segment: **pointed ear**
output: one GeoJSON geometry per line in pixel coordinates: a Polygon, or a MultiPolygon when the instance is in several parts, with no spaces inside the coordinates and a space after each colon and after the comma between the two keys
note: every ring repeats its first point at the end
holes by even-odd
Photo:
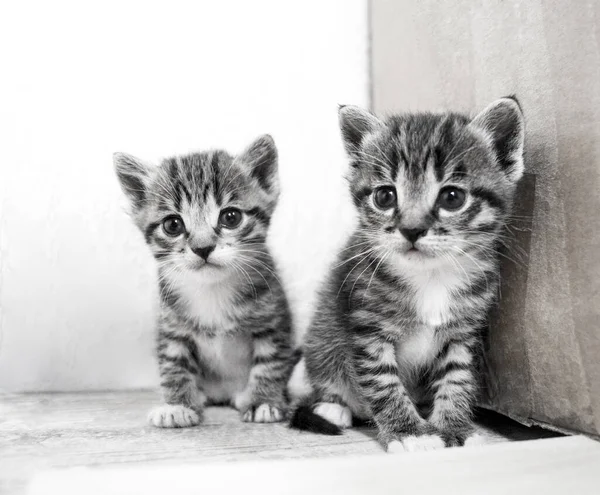
{"type": "Polygon", "coordinates": [[[520,106],[516,97],[510,96],[498,100],[491,104],[472,120],[471,125],[483,130],[487,133],[491,140],[499,163],[513,182],[517,182],[523,174],[524,167],[523,160],[524,136],[524,117],[520,106]]]}
{"type": "Polygon", "coordinates": [[[261,187],[270,194],[278,191],[278,152],[274,140],[270,135],[266,134],[259,137],[238,156],[237,160],[249,167],[251,176],[257,179],[261,187]]]}
{"type": "Polygon", "coordinates": [[[140,209],[146,199],[148,186],[150,175],[150,167],[146,164],[134,156],[123,153],[113,153],[113,160],[118,179],[123,190],[131,202],[134,210],[140,209]]]}
{"type": "Polygon", "coordinates": [[[339,107],[339,123],[345,148],[349,156],[353,157],[358,153],[365,136],[384,125],[382,121],[368,111],[356,106],[347,105],[339,107]]]}

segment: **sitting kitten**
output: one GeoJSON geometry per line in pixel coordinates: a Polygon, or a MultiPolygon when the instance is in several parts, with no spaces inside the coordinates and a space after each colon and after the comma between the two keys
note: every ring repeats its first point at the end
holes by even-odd
{"type": "Polygon", "coordinates": [[[321,292],[316,314],[308,331],[304,347],[304,365],[314,392],[295,413],[291,427],[333,434],[352,424],[353,417],[375,422],[381,443],[391,452],[461,445],[473,431],[471,416],[478,392],[478,363],[488,311],[496,298],[499,283],[498,246],[523,169],[524,123],[516,98],[503,98],[494,103],[473,119],[457,114],[417,114],[396,116],[383,120],[359,108],[348,106],[340,108],[340,123],[346,149],[351,161],[350,189],[359,217],[359,224],[321,292]]]}
{"type": "Polygon", "coordinates": [[[142,232],[158,264],[160,299],[157,354],[165,405],[150,411],[149,422],[157,427],[185,427],[200,424],[205,404],[231,404],[241,412],[243,421],[270,422],[283,420],[286,408],[285,389],[292,365],[290,313],[284,292],[275,273],[275,266],[265,242],[270,220],[278,199],[277,150],[270,135],[257,139],[241,156],[234,157],[223,151],[210,151],[165,159],[159,167],[148,166],[133,156],[119,153],[114,155],[116,171],[122,187],[131,202],[133,219],[142,232]]]}

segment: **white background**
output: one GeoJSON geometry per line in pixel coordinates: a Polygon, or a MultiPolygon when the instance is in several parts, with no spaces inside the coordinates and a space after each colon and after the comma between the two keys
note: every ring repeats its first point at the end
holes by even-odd
{"type": "Polygon", "coordinates": [[[316,286],[352,219],[342,176],[346,165],[337,126],[337,103],[368,104],[367,0],[242,1],[136,2],[113,0],[91,2],[38,1],[4,2],[0,8],[0,382],[0,391],[138,388],[156,386],[157,376],[152,352],[155,299],[155,267],[142,238],[124,212],[125,202],[114,175],[111,154],[122,150],[149,160],[197,149],[224,147],[236,153],[260,133],[271,132],[279,146],[282,198],[273,225],[271,242],[287,282],[299,330],[306,327],[316,286]]]}

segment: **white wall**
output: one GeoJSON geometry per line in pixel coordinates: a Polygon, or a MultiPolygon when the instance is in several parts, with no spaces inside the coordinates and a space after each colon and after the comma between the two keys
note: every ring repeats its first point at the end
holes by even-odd
{"type": "Polygon", "coordinates": [[[4,3],[0,9],[0,45],[3,74],[0,78],[0,390],[58,390],[151,387],[158,383],[152,354],[155,289],[154,265],[142,239],[124,212],[124,201],[113,172],[111,155],[115,151],[126,151],[148,159],[191,150],[222,146],[237,152],[260,133],[271,132],[280,148],[283,197],[273,225],[273,249],[284,267],[300,329],[306,327],[314,289],[351,219],[341,177],[345,166],[337,125],[337,103],[368,103],[366,0],[280,2],[267,0],[130,2],[107,0],[98,3],[37,0],[4,3]]]}

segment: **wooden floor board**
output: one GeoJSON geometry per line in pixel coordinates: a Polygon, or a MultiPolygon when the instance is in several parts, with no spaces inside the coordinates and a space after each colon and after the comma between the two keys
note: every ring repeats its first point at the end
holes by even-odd
{"type": "MultiPolygon", "coordinates": [[[[375,438],[373,429],[351,429],[341,436],[329,437],[291,430],[283,424],[270,425],[241,423],[238,412],[227,408],[208,408],[204,424],[198,427],[185,429],[157,429],[146,424],[146,414],[152,406],[158,404],[158,395],[152,392],[0,395],[0,493],[22,493],[28,481],[34,474],[49,468],[81,466],[156,466],[195,463],[241,461],[264,459],[297,459],[381,454],[382,450],[375,438]]],[[[487,428],[480,430],[490,444],[507,441],[506,435],[496,434],[487,428]]]]}

